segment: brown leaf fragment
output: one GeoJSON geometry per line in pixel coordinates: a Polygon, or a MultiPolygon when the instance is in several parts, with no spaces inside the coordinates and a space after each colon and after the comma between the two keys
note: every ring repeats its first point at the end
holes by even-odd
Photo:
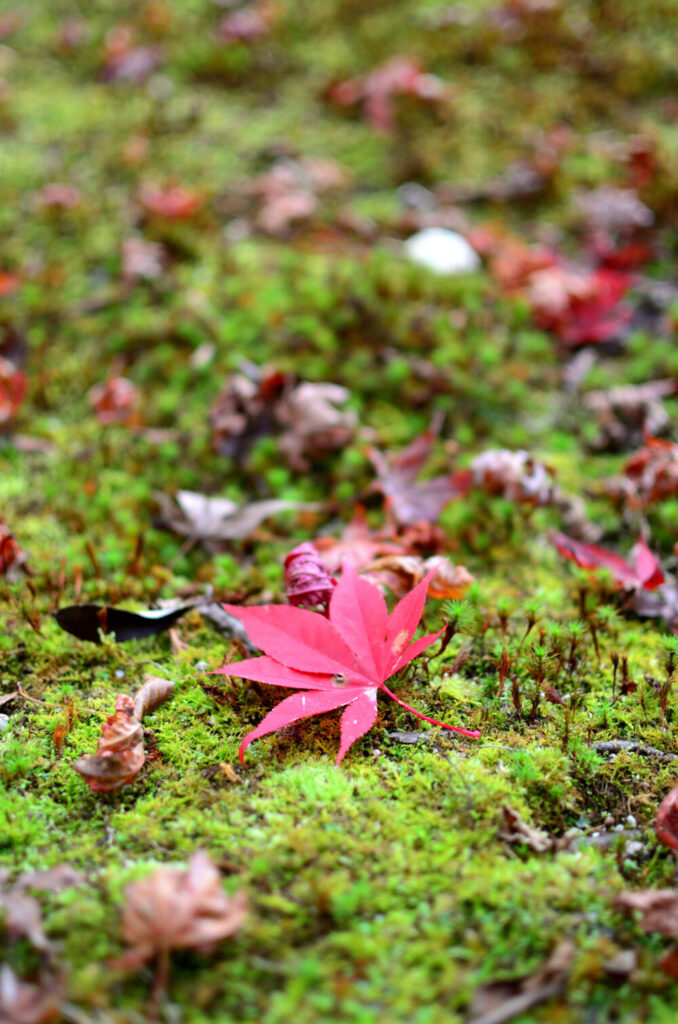
{"type": "Polygon", "coordinates": [[[614,906],[626,910],[636,910],[641,912],[640,925],[645,932],[657,932],[666,936],[678,937],[678,891],[669,889],[657,890],[646,889],[635,892],[624,892],[615,897],[614,906]]]}
{"type": "Polygon", "coordinates": [[[505,805],[501,808],[502,818],[502,825],[497,835],[504,841],[512,845],[516,844],[526,846],[531,850],[537,853],[543,853],[553,848],[553,839],[544,832],[536,829],[524,822],[518,812],[505,805]]]}
{"type": "Polygon", "coordinates": [[[142,716],[152,710],[172,693],[173,682],[157,677],[149,677],[134,698],[120,693],[116,699],[116,710],[102,726],[102,735],[95,753],[76,760],[73,766],[84,778],[92,792],[112,792],[135,780],[145,761],[143,746],[143,728],[137,715],[137,710],[142,716]]]}
{"type": "Polygon", "coordinates": [[[160,867],[145,879],[131,883],[126,888],[122,919],[122,936],[130,948],[116,962],[116,966],[134,969],[156,956],[162,956],[172,949],[203,949],[234,934],[241,926],[246,916],[246,896],[242,891],[229,898],[222,889],[219,871],[204,851],[198,851],[191,859],[186,869],[170,866],[160,867]]]}
{"type": "Polygon", "coordinates": [[[44,975],[36,986],[20,979],[8,964],[0,966],[0,1021],[4,1024],[44,1024],[44,1022],[55,1021],[59,1018],[61,1002],[61,985],[57,979],[44,975]]]}
{"type": "Polygon", "coordinates": [[[530,976],[509,981],[496,982],[483,986],[476,991],[471,1009],[471,1018],[467,1024],[505,1024],[536,1006],[551,999],[561,996],[565,990],[576,947],[572,941],[565,939],[559,943],[544,964],[530,976]]]}
{"type": "Polygon", "coordinates": [[[41,910],[37,900],[11,888],[8,892],[0,894],[0,910],[4,924],[4,928],[10,939],[25,938],[38,950],[44,953],[52,952],[52,947],[43,930],[41,910]]]}
{"type": "Polygon", "coordinates": [[[145,715],[153,711],[171,695],[174,689],[174,682],[163,677],[147,676],[143,684],[134,696],[134,714],[137,720],[141,721],[145,715]]]}
{"type": "Polygon", "coordinates": [[[83,875],[69,864],[63,863],[47,870],[26,872],[19,876],[13,886],[15,890],[24,891],[28,889],[36,889],[48,892],[59,892],[65,889],[82,884],[84,880],[83,875]]]}

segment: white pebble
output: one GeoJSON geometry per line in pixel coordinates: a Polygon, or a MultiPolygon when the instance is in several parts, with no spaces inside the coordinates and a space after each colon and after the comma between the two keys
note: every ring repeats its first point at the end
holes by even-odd
{"type": "Polygon", "coordinates": [[[404,244],[405,253],[414,262],[439,274],[462,274],[477,270],[480,266],[480,259],[477,253],[465,238],[456,232],[441,228],[429,228],[421,231],[410,237],[404,244]]]}

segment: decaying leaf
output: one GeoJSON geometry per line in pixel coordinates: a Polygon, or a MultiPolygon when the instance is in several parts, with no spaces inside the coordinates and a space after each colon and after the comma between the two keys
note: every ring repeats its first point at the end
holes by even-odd
{"type": "Polygon", "coordinates": [[[566,989],[576,949],[574,943],[568,939],[563,939],[558,944],[544,964],[530,976],[507,981],[492,982],[481,987],[475,992],[469,1024],[504,1024],[526,1013],[532,1008],[551,999],[561,997],[566,989]]]}
{"type": "Polygon", "coordinates": [[[201,541],[209,547],[219,543],[247,538],[266,520],[286,511],[313,510],[318,508],[317,504],[277,499],[263,500],[240,505],[229,499],[209,496],[192,491],[180,490],[176,493],[174,501],[166,495],[159,493],[155,496],[161,508],[160,523],[179,535],[201,541]]]}
{"type": "Polygon", "coordinates": [[[307,717],[343,707],[340,747],[336,763],[340,763],[350,746],[374,725],[377,714],[377,695],[380,690],[417,716],[447,729],[477,738],[481,733],[443,724],[421,714],[402,702],[386,685],[386,680],[406,666],[442,634],[443,630],[411,642],[422,614],[431,572],[399,603],[388,617],[385,601],[377,586],[363,580],[347,561],[342,568],[341,578],[331,597],[328,618],[319,613],[283,605],[253,607],[223,606],[242,621],[252,642],[265,652],[264,656],[228,664],[219,673],[302,691],[283,700],[243,740],[238,754],[242,763],[246,748],[256,739],[307,717]]]}
{"type": "Polygon", "coordinates": [[[498,495],[509,501],[540,506],[553,503],[558,493],[552,470],[523,450],[492,449],[484,452],[474,458],[469,467],[473,486],[493,495],[498,495]]]}
{"type": "Polygon", "coordinates": [[[631,286],[631,277],[626,273],[602,267],[591,272],[578,268],[554,266],[535,273],[530,280],[528,296],[537,324],[544,329],[552,331],[564,342],[573,347],[616,339],[631,319],[631,309],[621,301],[631,286]]]}
{"type": "Polygon", "coordinates": [[[4,429],[15,417],[25,397],[27,384],[25,372],[8,359],[0,356],[0,429],[4,429]]]}
{"type": "Polygon", "coordinates": [[[354,411],[340,409],[350,398],[349,390],[337,384],[302,382],[281,398],[276,408],[277,420],[284,430],[279,440],[279,448],[292,469],[298,472],[307,471],[314,462],[344,448],[354,437],[357,425],[357,417],[354,411]]]}
{"type": "Polygon", "coordinates": [[[284,561],[285,577],[285,589],[288,602],[292,605],[304,608],[315,607],[326,610],[337,581],[330,573],[315,547],[309,543],[302,543],[289,552],[284,561]]]}
{"type": "Polygon", "coordinates": [[[47,1024],[60,1019],[62,983],[58,979],[43,972],[36,985],[22,980],[8,964],[0,965],[0,1021],[4,1024],[47,1024]]]}
{"type": "Polygon", "coordinates": [[[156,217],[171,221],[179,221],[190,220],[202,206],[203,200],[202,194],[191,188],[178,184],[162,187],[143,186],[139,192],[139,200],[145,212],[156,217]]]}
{"type": "Polygon", "coordinates": [[[123,609],[89,603],[64,607],[53,613],[58,625],[64,630],[77,638],[97,644],[101,643],[100,633],[112,634],[117,642],[124,642],[135,639],[141,639],[158,634],[169,628],[181,617],[196,606],[196,601],[170,610],[164,609],[151,609],[139,612],[134,612],[123,609]]]}
{"type": "Polygon", "coordinates": [[[241,891],[229,897],[223,891],[218,870],[205,852],[199,850],[190,860],[187,869],[170,866],[160,867],[144,879],[130,883],[125,890],[122,917],[122,936],[129,949],[116,962],[116,966],[135,969],[156,957],[161,958],[174,949],[191,949],[203,951],[237,932],[246,918],[246,895],[241,891]]]}
{"type": "Polygon", "coordinates": [[[133,781],[137,776],[145,761],[143,746],[143,728],[140,721],[143,716],[153,710],[171,694],[174,688],[174,682],[161,677],[148,677],[134,697],[121,694],[117,696],[115,713],[108,718],[102,727],[102,735],[95,753],[76,760],[72,766],[84,779],[92,792],[112,792],[133,781]]]}
{"type": "Polygon", "coordinates": [[[141,400],[140,394],[135,384],[127,378],[116,376],[110,378],[105,382],[92,388],[87,397],[101,425],[110,425],[115,423],[128,425],[137,425],[140,421],[138,412],[141,400]]]}
{"type": "Polygon", "coordinates": [[[594,451],[620,451],[641,444],[644,437],[655,435],[666,428],[670,420],[661,400],[676,394],[676,383],[670,380],[657,380],[638,385],[632,385],[588,392],[582,399],[584,407],[592,416],[598,428],[598,434],[589,444],[594,451]]]}
{"type": "Polygon", "coordinates": [[[498,833],[499,837],[505,842],[511,844],[523,845],[537,853],[542,853],[552,849],[554,845],[553,840],[548,834],[524,822],[520,814],[510,807],[505,805],[501,808],[502,820],[502,825],[498,833]]]}
{"type": "Polygon", "coordinates": [[[658,808],[655,825],[656,833],[661,842],[672,849],[678,851],[678,786],[675,786],[664,799],[658,808]]]}
{"type": "Polygon", "coordinates": [[[627,910],[635,910],[641,912],[640,924],[645,932],[654,932],[671,937],[678,937],[678,891],[670,889],[647,889],[633,892],[624,892],[618,895],[614,902],[615,906],[627,910]]]}
{"type": "Polygon", "coordinates": [[[641,537],[633,549],[630,557],[633,561],[628,561],[611,551],[574,540],[561,533],[551,531],[548,536],[550,541],[563,556],[573,561],[582,568],[589,569],[603,568],[610,573],[619,586],[630,589],[643,588],[647,590],[653,590],[661,586],[664,581],[664,577],[657,559],[650,550],[645,540],[641,537]]]}
{"type": "Polygon", "coordinates": [[[449,90],[443,81],[436,76],[425,72],[418,62],[407,56],[396,56],[365,75],[333,85],[328,92],[331,102],[341,107],[349,107],[359,105],[363,108],[366,121],[377,130],[388,133],[394,131],[395,125],[394,96],[409,96],[428,103],[438,103],[449,96],[449,90]]]}
{"type": "Polygon", "coordinates": [[[368,453],[376,471],[378,479],[375,486],[385,495],[388,510],[399,525],[409,525],[418,521],[435,522],[443,509],[449,502],[466,494],[471,480],[470,472],[462,471],[417,482],[416,479],[431,455],[439,427],[435,421],[429,429],[417,437],[398,454],[386,456],[376,448],[369,448],[368,453]]]}
{"type": "Polygon", "coordinates": [[[21,576],[22,568],[27,561],[27,555],[21,549],[16,539],[3,522],[0,519],[0,576],[6,576],[12,582],[21,576]]]}

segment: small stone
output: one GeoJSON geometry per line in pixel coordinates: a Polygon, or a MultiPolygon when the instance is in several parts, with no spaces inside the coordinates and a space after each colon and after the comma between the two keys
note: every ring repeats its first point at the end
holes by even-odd
{"type": "Polygon", "coordinates": [[[626,823],[629,828],[635,828],[637,825],[637,821],[634,815],[630,814],[626,818],[626,823]]]}
{"type": "Polygon", "coordinates": [[[631,858],[636,856],[643,852],[644,846],[642,842],[637,841],[627,841],[625,845],[624,855],[631,858]]]}
{"type": "Polygon", "coordinates": [[[125,674],[124,670],[122,669],[117,669],[116,671],[115,669],[115,674],[116,678],[120,679],[124,678],[125,674]]]}
{"type": "Polygon", "coordinates": [[[477,253],[465,238],[456,232],[441,228],[428,228],[414,234],[404,244],[405,253],[414,262],[439,274],[461,274],[476,271],[480,266],[480,259],[477,253]]]}
{"type": "Polygon", "coordinates": [[[201,660],[195,663],[195,670],[199,672],[205,672],[208,668],[208,664],[205,660],[201,660]]]}
{"type": "Polygon", "coordinates": [[[624,831],[624,827],[625,828],[624,824],[619,824],[615,826],[614,827],[614,831],[617,832],[624,831]]]}
{"type": "Polygon", "coordinates": [[[0,714],[0,733],[4,732],[9,728],[10,724],[10,717],[5,714],[0,714]]]}

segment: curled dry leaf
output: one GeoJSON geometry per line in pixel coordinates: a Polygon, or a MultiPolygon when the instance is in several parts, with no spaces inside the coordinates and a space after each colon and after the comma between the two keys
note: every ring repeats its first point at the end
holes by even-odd
{"type": "Polygon", "coordinates": [[[11,581],[18,578],[21,573],[21,568],[27,559],[26,555],[20,548],[14,536],[0,520],[0,576],[7,576],[11,581]]]}
{"type": "Polygon", "coordinates": [[[116,712],[110,716],[102,727],[102,735],[95,753],[81,758],[74,762],[73,767],[84,779],[92,792],[112,792],[133,781],[137,776],[145,761],[143,746],[143,729],[140,719],[160,704],[173,692],[174,683],[161,677],[148,677],[134,698],[121,694],[116,697],[116,712]]]}
{"type": "Polygon", "coordinates": [[[316,607],[326,610],[337,581],[330,573],[313,544],[303,543],[289,552],[284,561],[286,597],[291,605],[305,608],[316,607]]]}
{"type": "Polygon", "coordinates": [[[143,639],[157,634],[171,627],[176,621],[199,603],[195,601],[169,610],[165,608],[133,612],[124,609],[87,603],[60,608],[54,614],[58,625],[73,636],[97,644],[101,643],[100,633],[113,635],[117,642],[124,642],[134,639],[143,639]]]}
{"type": "Polygon", "coordinates": [[[209,420],[212,430],[212,447],[218,454],[240,461],[245,458],[252,445],[258,438],[273,433],[277,425],[275,413],[276,404],[282,395],[294,385],[289,376],[272,369],[248,365],[246,372],[233,374],[228,379],[219,394],[209,414],[209,420]]]}
{"type": "Polygon", "coordinates": [[[645,505],[659,502],[678,493],[678,445],[670,441],[654,437],[646,437],[645,446],[630,457],[625,465],[622,492],[632,504],[645,505]]]}
{"type": "Polygon", "coordinates": [[[246,896],[242,891],[229,897],[223,891],[218,870],[205,852],[199,850],[191,859],[186,869],[170,866],[160,867],[145,879],[131,883],[125,888],[122,918],[122,936],[129,949],[116,962],[116,966],[135,969],[155,957],[161,957],[174,949],[203,950],[232,935],[242,926],[246,916],[246,896]]]}

